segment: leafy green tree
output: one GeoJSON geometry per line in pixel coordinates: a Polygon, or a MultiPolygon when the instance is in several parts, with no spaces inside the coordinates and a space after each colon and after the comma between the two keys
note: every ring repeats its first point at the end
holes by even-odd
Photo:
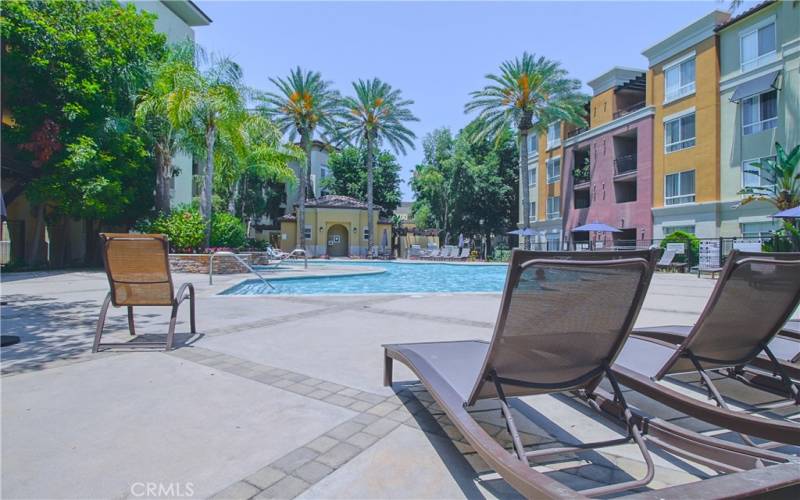
{"type": "MultiPolygon", "coordinates": [[[[568,77],[567,71],[556,62],[524,52],[522,57],[501,63],[499,75],[491,74],[485,76],[491,82],[480,90],[471,93],[472,100],[465,105],[465,112],[477,111],[483,127],[476,131],[476,139],[487,137],[496,137],[509,127],[517,130],[519,145],[519,188],[522,193],[523,224],[526,229],[530,226],[529,209],[529,195],[526,180],[528,161],[528,134],[544,132],[549,124],[559,121],[584,126],[583,110],[587,97],[579,92],[581,85],[579,81],[568,77]]],[[[527,248],[530,239],[525,237],[527,248]]]]}
{"type": "Polygon", "coordinates": [[[453,181],[455,177],[451,160],[454,154],[455,139],[448,128],[440,128],[426,135],[423,141],[423,150],[424,156],[423,163],[416,166],[411,181],[411,187],[415,194],[415,201],[412,207],[412,213],[416,221],[419,213],[424,209],[424,213],[420,218],[419,222],[426,221],[423,225],[418,224],[419,227],[435,227],[441,230],[441,236],[445,237],[448,232],[448,226],[451,216],[453,181]]]}
{"type": "Polygon", "coordinates": [[[763,186],[749,186],[742,189],[739,194],[746,195],[740,205],[745,205],[754,201],[763,201],[771,204],[778,210],[785,210],[800,205],[800,172],[797,168],[800,164],[800,145],[796,146],[787,154],[781,144],[776,143],[776,158],[763,159],[759,162],[751,163],[745,173],[758,175],[762,178],[775,181],[763,186]]]}
{"type": "MultiPolygon", "coordinates": [[[[36,207],[41,227],[46,204],[54,217],[69,216],[88,219],[92,227],[86,236],[94,250],[96,222],[124,223],[133,221],[152,207],[152,189],[155,170],[148,153],[147,137],[133,121],[133,97],[147,84],[149,68],[165,51],[165,36],[154,31],[154,15],[137,11],[133,4],[123,7],[112,1],[84,2],[53,1],[49,2],[4,2],[0,22],[3,55],[2,92],[3,113],[2,138],[4,185],[12,179],[17,182],[3,193],[7,204],[24,192],[36,207]]],[[[39,227],[29,257],[38,259],[39,227]]]]}
{"type": "Polygon", "coordinates": [[[174,85],[166,96],[166,116],[173,127],[183,130],[187,137],[187,143],[194,153],[205,156],[202,196],[200,198],[200,211],[206,221],[206,246],[210,246],[216,144],[221,135],[238,145],[243,141],[241,134],[242,123],[247,119],[242,71],[238,64],[226,57],[213,56],[208,57],[200,47],[194,45],[195,65],[180,65],[173,74],[174,85]]]}
{"type": "Polygon", "coordinates": [[[168,214],[170,210],[170,181],[174,174],[173,159],[181,144],[183,131],[168,119],[167,114],[170,99],[174,98],[175,92],[179,87],[183,75],[194,73],[194,45],[189,41],[168,47],[164,57],[153,65],[150,84],[142,90],[138,98],[135,114],[137,124],[147,130],[152,142],[153,154],[157,166],[155,207],[158,212],[168,214]]]}
{"type": "MultiPolygon", "coordinates": [[[[364,201],[367,197],[368,189],[367,173],[364,167],[367,160],[367,154],[366,150],[353,147],[347,147],[342,150],[331,154],[328,159],[327,165],[332,175],[323,180],[323,188],[332,194],[348,196],[364,201]]],[[[392,214],[401,201],[400,183],[400,174],[401,167],[396,158],[388,151],[381,151],[375,156],[373,164],[374,177],[373,194],[373,202],[382,207],[381,216],[387,217],[392,214]]]]}
{"type": "Polygon", "coordinates": [[[354,144],[366,149],[367,190],[368,222],[368,248],[372,248],[374,239],[373,230],[373,197],[374,185],[373,162],[376,148],[386,141],[395,152],[405,153],[405,146],[413,147],[414,134],[404,123],[418,120],[408,108],[414,101],[401,98],[401,91],[378,79],[360,80],[352,83],[356,97],[348,97],[342,102],[346,112],[342,116],[344,121],[341,132],[345,139],[354,144]]]}
{"type": "Polygon", "coordinates": [[[302,229],[305,225],[305,203],[310,185],[312,144],[315,132],[319,132],[324,139],[337,134],[336,118],[340,113],[340,96],[331,86],[330,82],[323,80],[319,72],[305,71],[298,67],[290,72],[289,78],[269,78],[278,91],[265,93],[259,98],[262,102],[261,109],[268,117],[272,118],[283,132],[289,134],[289,138],[292,142],[298,135],[305,157],[305,170],[299,177],[299,201],[298,212],[299,244],[302,249],[306,246],[305,233],[302,229]]]}

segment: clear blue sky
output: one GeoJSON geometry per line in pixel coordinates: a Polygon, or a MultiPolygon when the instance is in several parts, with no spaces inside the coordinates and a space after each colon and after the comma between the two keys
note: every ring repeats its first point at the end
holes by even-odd
{"type": "MultiPolygon", "coordinates": [[[[583,2],[449,3],[396,2],[392,3],[231,2],[195,0],[214,21],[210,26],[196,28],[196,40],[210,51],[231,56],[243,67],[247,84],[260,89],[270,88],[269,76],[284,76],[295,65],[318,71],[344,93],[351,93],[351,80],[378,76],[415,101],[412,109],[420,121],[410,126],[417,136],[417,148],[400,159],[404,182],[422,157],[421,140],[427,132],[446,125],[456,132],[471,119],[462,110],[470,92],[483,86],[485,73],[496,71],[501,62],[527,51],[559,61],[575,77],[585,83],[614,66],[646,68],[642,50],[713,10],[726,10],[730,2],[583,2]]],[[[412,197],[408,183],[403,183],[404,200],[412,197]]]]}

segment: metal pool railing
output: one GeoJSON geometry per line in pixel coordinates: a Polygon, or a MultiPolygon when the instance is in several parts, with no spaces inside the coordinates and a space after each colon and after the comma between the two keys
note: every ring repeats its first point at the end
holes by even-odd
{"type": "Polygon", "coordinates": [[[225,251],[219,251],[212,253],[209,262],[209,284],[212,285],[213,283],[213,265],[215,257],[219,255],[227,256],[231,256],[237,260],[241,264],[252,273],[256,275],[266,284],[272,289],[274,290],[275,288],[272,284],[257,271],[246,262],[240,257],[233,252],[225,251]]]}

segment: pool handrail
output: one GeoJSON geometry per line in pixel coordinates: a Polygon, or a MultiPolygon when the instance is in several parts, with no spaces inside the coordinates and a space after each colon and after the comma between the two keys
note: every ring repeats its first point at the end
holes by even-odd
{"type": "Polygon", "coordinates": [[[235,253],[228,251],[214,251],[209,258],[209,285],[213,285],[213,265],[214,259],[217,255],[230,256],[234,258],[250,272],[256,275],[266,284],[272,289],[276,289],[270,282],[251,266],[235,253]]]}

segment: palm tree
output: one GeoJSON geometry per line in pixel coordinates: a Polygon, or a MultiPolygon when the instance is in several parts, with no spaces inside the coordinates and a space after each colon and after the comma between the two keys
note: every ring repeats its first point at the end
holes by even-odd
{"type": "Polygon", "coordinates": [[[167,119],[167,106],[177,83],[175,76],[194,71],[193,48],[188,42],[169,47],[163,59],[157,62],[151,73],[152,77],[150,84],[138,96],[135,111],[135,117],[137,124],[146,130],[153,140],[154,155],[157,167],[155,206],[157,211],[168,215],[170,208],[170,181],[173,175],[173,159],[181,144],[181,130],[167,119]]]}
{"type": "MultiPolygon", "coordinates": [[[[519,144],[519,178],[523,212],[523,228],[530,228],[529,197],[527,182],[528,152],[528,135],[532,132],[536,134],[544,132],[551,123],[560,121],[584,126],[583,110],[587,97],[579,92],[581,85],[578,80],[569,78],[567,71],[556,62],[524,52],[522,57],[502,63],[499,75],[489,74],[485,77],[491,82],[482,89],[471,93],[472,100],[465,105],[465,112],[479,111],[479,118],[485,125],[475,134],[474,139],[480,140],[488,136],[500,138],[503,128],[511,127],[517,129],[519,144]]],[[[529,249],[529,237],[525,236],[525,247],[529,249]]]]}
{"type": "Polygon", "coordinates": [[[373,159],[376,147],[386,140],[396,153],[405,153],[405,146],[414,147],[413,141],[415,134],[403,124],[404,122],[419,121],[408,108],[414,101],[402,99],[400,89],[394,89],[388,84],[377,78],[365,81],[361,80],[351,83],[355,92],[355,97],[346,97],[343,102],[344,111],[341,131],[343,138],[366,149],[368,228],[368,251],[373,245],[373,159]]]}
{"type": "Polygon", "coordinates": [[[206,220],[206,247],[210,246],[214,173],[215,146],[220,133],[228,134],[230,138],[236,138],[242,122],[247,117],[243,94],[246,90],[242,82],[242,71],[238,64],[226,57],[212,56],[208,59],[200,47],[194,45],[193,50],[198,64],[190,66],[182,65],[174,74],[174,87],[167,96],[166,115],[171,124],[185,131],[194,151],[205,155],[205,163],[202,194],[200,198],[200,212],[206,220]]]}
{"type": "Polygon", "coordinates": [[[742,189],[739,193],[745,196],[740,205],[745,205],[754,201],[764,201],[773,205],[779,211],[788,209],[800,205],[800,173],[797,168],[800,163],[800,145],[796,146],[787,154],[781,144],[775,143],[777,157],[764,159],[759,162],[751,163],[752,169],[743,172],[758,175],[762,178],[774,180],[772,184],[761,186],[749,186],[742,189]]]}
{"type": "Polygon", "coordinates": [[[289,140],[293,142],[299,134],[302,149],[305,154],[305,171],[299,175],[299,195],[297,220],[299,233],[299,243],[301,248],[305,249],[305,203],[310,182],[312,145],[315,131],[319,131],[323,138],[336,134],[336,118],[339,113],[340,97],[337,91],[331,89],[331,83],[322,79],[320,72],[305,71],[298,67],[290,71],[289,78],[269,78],[278,91],[264,93],[260,98],[263,102],[262,110],[268,117],[272,118],[282,131],[289,134],[289,140]]]}

